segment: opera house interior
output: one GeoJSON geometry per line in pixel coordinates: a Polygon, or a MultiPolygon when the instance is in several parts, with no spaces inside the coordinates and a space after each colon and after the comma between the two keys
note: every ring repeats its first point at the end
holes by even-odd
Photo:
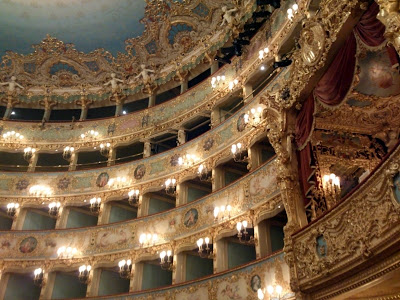
{"type": "Polygon", "coordinates": [[[45,0],[2,0],[0,7],[0,299],[11,300],[50,299],[226,300],[337,299],[400,299],[400,0],[394,0],[45,0]]]}

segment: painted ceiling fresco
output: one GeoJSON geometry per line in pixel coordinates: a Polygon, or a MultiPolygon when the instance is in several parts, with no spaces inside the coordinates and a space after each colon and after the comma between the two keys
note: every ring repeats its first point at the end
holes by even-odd
{"type": "Polygon", "coordinates": [[[48,34],[55,36],[61,40],[74,43],[79,51],[89,52],[99,48],[105,48],[115,56],[118,51],[125,52],[125,39],[140,36],[143,32],[146,26],[139,21],[144,17],[146,2],[145,0],[43,0],[1,0],[0,5],[0,56],[4,55],[7,50],[23,54],[32,52],[31,45],[39,42],[48,34]]]}

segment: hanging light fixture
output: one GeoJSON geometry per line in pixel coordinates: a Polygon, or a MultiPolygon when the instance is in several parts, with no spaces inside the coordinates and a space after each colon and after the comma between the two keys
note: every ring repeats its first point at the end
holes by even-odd
{"type": "Polygon", "coordinates": [[[255,128],[259,126],[261,123],[263,119],[263,114],[265,106],[264,105],[260,105],[256,108],[251,108],[249,112],[247,112],[244,116],[244,123],[247,125],[249,125],[255,128]]]}
{"type": "Polygon", "coordinates": [[[259,59],[262,60],[263,60],[265,56],[269,53],[269,48],[267,47],[261,50],[259,50],[259,59]]]}
{"type": "Polygon", "coordinates": [[[105,157],[109,157],[109,156],[111,149],[111,145],[108,141],[107,143],[103,144],[104,143],[100,144],[100,154],[105,157]]]}
{"type": "Polygon", "coordinates": [[[24,159],[28,162],[30,162],[31,161],[33,156],[36,151],[37,150],[31,147],[28,147],[24,149],[24,159]]]}
{"type": "Polygon", "coordinates": [[[61,203],[59,202],[52,202],[48,205],[49,209],[49,214],[54,217],[57,217],[58,216],[60,207],[61,207],[61,203]]]}
{"type": "Polygon", "coordinates": [[[132,190],[128,192],[128,201],[131,206],[138,206],[139,204],[140,192],[137,188],[136,190],[132,190]]]}
{"type": "Polygon", "coordinates": [[[101,205],[101,198],[98,197],[98,198],[95,197],[90,199],[90,211],[93,213],[98,214],[100,213],[101,205]]]}
{"type": "Polygon", "coordinates": [[[209,173],[207,166],[203,164],[201,164],[198,168],[198,176],[201,181],[207,181],[207,182],[211,181],[212,175],[210,171],[209,173]]]}
{"type": "Polygon", "coordinates": [[[83,265],[79,267],[79,276],[78,274],[79,281],[85,284],[88,284],[89,282],[91,267],[90,265],[83,265]]]}
{"type": "Polygon", "coordinates": [[[236,143],[238,144],[233,144],[231,148],[231,152],[233,156],[234,161],[237,162],[243,162],[247,161],[247,156],[244,155],[244,150],[241,143],[236,143]]]}
{"type": "Polygon", "coordinates": [[[202,258],[212,258],[212,250],[211,248],[212,244],[210,245],[210,238],[208,237],[203,238],[200,238],[197,242],[199,256],[202,258]]]}
{"type": "Polygon", "coordinates": [[[44,270],[42,268],[38,268],[34,270],[34,284],[38,286],[42,286],[44,282],[44,270]]]}
{"type": "Polygon", "coordinates": [[[118,263],[119,269],[119,273],[121,278],[129,279],[131,277],[132,267],[132,263],[130,259],[126,260],[123,260],[119,261],[119,265],[118,263]]]}
{"type": "Polygon", "coordinates": [[[15,217],[18,209],[19,208],[19,204],[17,203],[8,203],[7,206],[7,215],[9,215],[11,217],[15,217]]]}
{"type": "Polygon", "coordinates": [[[66,146],[63,151],[63,158],[68,161],[71,161],[72,156],[75,150],[75,148],[74,147],[66,146]]]}
{"type": "Polygon", "coordinates": [[[173,258],[171,249],[166,251],[162,251],[160,254],[160,265],[163,270],[167,270],[172,271],[173,265],[173,258]]]}
{"type": "Polygon", "coordinates": [[[177,184],[176,179],[172,178],[173,179],[167,179],[165,182],[165,190],[168,195],[176,195],[176,186],[177,184]]]}
{"type": "Polygon", "coordinates": [[[214,210],[214,222],[223,221],[225,218],[230,219],[230,214],[232,209],[231,205],[226,205],[228,206],[222,205],[219,207],[215,207],[214,210]]]}
{"type": "Polygon", "coordinates": [[[236,227],[238,232],[237,235],[240,242],[246,244],[255,244],[255,240],[254,236],[250,235],[248,231],[247,232],[248,222],[245,220],[241,222],[238,222],[236,227]]]}

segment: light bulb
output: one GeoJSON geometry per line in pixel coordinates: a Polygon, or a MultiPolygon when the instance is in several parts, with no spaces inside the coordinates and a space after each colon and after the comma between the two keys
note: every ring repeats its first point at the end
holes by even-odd
{"type": "Polygon", "coordinates": [[[129,267],[131,264],[131,260],[129,258],[126,263],[129,267]]]}
{"type": "Polygon", "coordinates": [[[242,223],[240,222],[238,222],[236,226],[236,227],[239,233],[241,231],[242,223]]]}
{"type": "Polygon", "coordinates": [[[294,11],[297,11],[298,9],[298,5],[296,2],[295,5],[294,3],[292,7],[294,11]]]}
{"type": "Polygon", "coordinates": [[[276,286],[276,291],[278,294],[279,296],[282,292],[282,287],[279,285],[276,286]]]}
{"type": "Polygon", "coordinates": [[[171,250],[167,250],[167,257],[170,257],[172,255],[172,251],[171,250]]]}
{"type": "Polygon", "coordinates": [[[164,260],[163,259],[165,258],[166,254],[165,250],[164,252],[163,250],[160,254],[160,259],[164,260]]]}
{"type": "Polygon", "coordinates": [[[89,264],[86,268],[89,273],[91,269],[91,266],[89,264]]]}
{"type": "Polygon", "coordinates": [[[246,220],[245,219],[242,223],[244,228],[246,229],[248,224],[246,220]]]}
{"type": "Polygon", "coordinates": [[[216,207],[214,209],[214,217],[217,218],[219,213],[219,209],[220,208],[216,207]]]}
{"type": "Polygon", "coordinates": [[[208,245],[210,241],[209,237],[207,237],[203,240],[205,240],[206,245],[208,245]]]}
{"type": "Polygon", "coordinates": [[[269,285],[267,288],[267,292],[271,295],[273,294],[274,290],[273,286],[269,285]]]}
{"type": "Polygon", "coordinates": [[[257,295],[259,300],[263,300],[264,299],[264,295],[263,291],[259,288],[257,292],[257,295]]]}

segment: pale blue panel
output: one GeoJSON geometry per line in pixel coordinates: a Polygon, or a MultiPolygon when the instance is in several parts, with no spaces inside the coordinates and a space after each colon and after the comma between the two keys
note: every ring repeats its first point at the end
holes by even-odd
{"type": "Polygon", "coordinates": [[[49,216],[31,211],[28,210],[26,214],[26,215],[22,229],[25,230],[36,230],[55,229],[56,219],[54,219],[49,216]]]}
{"type": "Polygon", "coordinates": [[[255,247],[242,244],[234,243],[228,243],[228,268],[230,269],[235,267],[252,261],[256,259],[255,247]]]}
{"type": "Polygon", "coordinates": [[[137,218],[137,212],[127,209],[125,209],[119,206],[113,205],[112,204],[111,208],[109,220],[109,223],[133,219],[137,218]]]}
{"type": "Polygon", "coordinates": [[[209,192],[202,190],[191,187],[188,187],[187,198],[187,203],[189,203],[205,196],[209,194],[209,192]]]}
{"type": "Polygon", "coordinates": [[[86,296],[86,292],[87,286],[79,281],[78,276],[78,270],[76,275],[61,273],[57,273],[56,276],[52,293],[52,299],[62,299],[81,298],[86,296]]]}
{"type": "Polygon", "coordinates": [[[240,174],[235,173],[227,171],[225,171],[225,186],[226,186],[242,177],[242,175],[240,174]]]}
{"type": "Polygon", "coordinates": [[[0,215],[0,230],[10,230],[12,226],[13,220],[10,218],[8,218],[5,216],[0,215]]]}
{"type": "Polygon", "coordinates": [[[172,272],[170,271],[162,270],[160,266],[156,265],[148,264],[144,264],[143,271],[142,289],[144,290],[147,289],[156,288],[164,286],[171,285],[172,283],[172,272]]]}
{"type": "Polygon", "coordinates": [[[171,209],[175,207],[175,205],[171,203],[166,202],[155,198],[150,198],[149,203],[149,209],[148,213],[149,215],[152,214],[165,211],[171,209]]]}
{"type": "Polygon", "coordinates": [[[107,295],[126,293],[129,292],[130,279],[124,279],[120,277],[118,272],[115,272],[106,270],[102,270],[101,273],[100,278],[98,296],[107,295]]]}
{"type": "Polygon", "coordinates": [[[68,218],[66,228],[75,228],[80,227],[93,226],[97,225],[98,221],[98,217],[80,212],[73,209],[70,209],[69,213],[68,214],[68,218]]]}
{"type": "Polygon", "coordinates": [[[270,226],[270,227],[271,247],[273,252],[283,249],[284,243],[284,235],[283,228],[278,226],[270,226]]]}
{"type": "Polygon", "coordinates": [[[10,274],[5,293],[4,300],[34,300],[39,299],[41,288],[34,285],[33,280],[33,276],[29,274],[10,274]]]}
{"type": "Polygon", "coordinates": [[[187,281],[192,280],[209,275],[213,274],[213,260],[211,259],[207,259],[199,257],[200,256],[187,255],[186,258],[186,279],[187,281]]]}

